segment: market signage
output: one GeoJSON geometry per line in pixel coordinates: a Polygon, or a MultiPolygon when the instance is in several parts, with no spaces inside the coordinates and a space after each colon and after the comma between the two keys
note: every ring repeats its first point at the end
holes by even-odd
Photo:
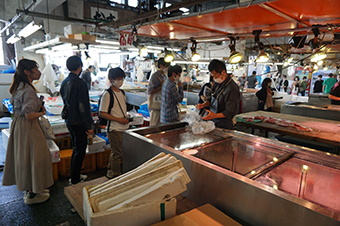
{"type": "Polygon", "coordinates": [[[119,41],[120,47],[134,47],[133,44],[133,43],[135,40],[135,36],[128,33],[120,33],[119,36],[119,41]]]}

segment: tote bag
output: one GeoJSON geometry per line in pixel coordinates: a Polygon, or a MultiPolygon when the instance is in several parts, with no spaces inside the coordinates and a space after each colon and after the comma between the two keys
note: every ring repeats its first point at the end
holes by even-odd
{"type": "MultiPolygon", "coordinates": [[[[154,93],[149,95],[148,98],[148,108],[154,110],[160,110],[161,108],[161,90],[158,91],[154,93]]],[[[162,79],[158,76],[160,75],[157,75],[158,79],[162,82],[162,79]]]]}
{"type": "Polygon", "coordinates": [[[43,116],[42,115],[39,119],[39,123],[43,133],[46,139],[55,139],[55,135],[54,134],[51,126],[48,120],[43,116]]]}

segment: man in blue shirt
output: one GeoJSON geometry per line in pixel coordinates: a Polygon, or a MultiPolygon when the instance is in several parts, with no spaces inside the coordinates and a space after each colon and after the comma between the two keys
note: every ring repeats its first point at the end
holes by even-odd
{"type": "Polygon", "coordinates": [[[162,89],[161,100],[161,122],[162,124],[174,122],[179,121],[179,114],[177,106],[177,104],[182,102],[183,98],[183,86],[181,82],[179,81],[182,70],[181,66],[176,65],[174,66],[170,66],[168,69],[168,76],[167,80],[163,83],[162,89]],[[176,86],[176,82],[177,82],[178,88],[178,90],[176,86]]]}

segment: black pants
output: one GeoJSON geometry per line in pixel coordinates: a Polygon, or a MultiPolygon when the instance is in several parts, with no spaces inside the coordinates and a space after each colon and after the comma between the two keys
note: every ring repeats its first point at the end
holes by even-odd
{"type": "Polygon", "coordinates": [[[71,161],[71,166],[70,170],[71,178],[71,183],[74,184],[80,182],[80,173],[83,161],[86,153],[87,141],[87,137],[85,127],[81,125],[67,125],[71,138],[71,146],[73,147],[73,151],[71,161]]]}

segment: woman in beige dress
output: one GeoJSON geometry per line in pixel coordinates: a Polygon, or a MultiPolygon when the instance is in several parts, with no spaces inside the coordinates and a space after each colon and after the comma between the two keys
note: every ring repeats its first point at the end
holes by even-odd
{"type": "Polygon", "coordinates": [[[42,106],[42,102],[38,97],[35,89],[32,84],[32,80],[39,80],[41,73],[38,69],[38,65],[35,61],[27,59],[23,59],[19,61],[16,71],[14,75],[13,82],[9,90],[12,96],[11,101],[14,111],[14,117],[11,125],[8,143],[2,184],[5,186],[16,185],[18,191],[26,191],[24,199],[24,203],[28,205],[45,202],[50,196],[48,189],[53,183],[51,155],[44,135],[40,127],[38,119],[46,113],[42,106]]]}

